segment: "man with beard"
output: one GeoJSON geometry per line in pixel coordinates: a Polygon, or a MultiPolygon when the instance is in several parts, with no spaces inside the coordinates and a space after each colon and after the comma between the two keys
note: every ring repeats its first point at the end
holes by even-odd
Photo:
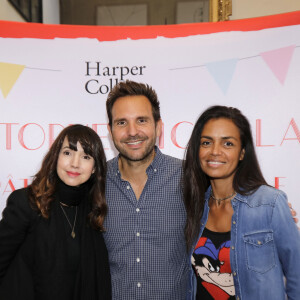
{"type": "Polygon", "coordinates": [[[178,300],[184,299],[186,294],[188,261],[184,236],[184,230],[186,215],[182,199],[181,180],[181,160],[162,154],[155,145],[157,137],[161,134],[162,126],[158,99],[156,93],[150,86],[132,81],[121,82],[113,88],[108,97],[106,105],[109,122],[108,128],[115,146],[120,155],[108,162],[106,193],[106,198],[109,208],[105,223],[106,231],[104,235],[109,254],[112,282],[113,299],[149,299],[154,300],[167,299],[178,300]]]}

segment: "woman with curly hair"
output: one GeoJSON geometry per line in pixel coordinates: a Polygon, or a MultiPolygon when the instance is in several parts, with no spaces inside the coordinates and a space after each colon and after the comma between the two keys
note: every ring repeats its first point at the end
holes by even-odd
{"type": "Polygon", "coordinates": [[[31,185],[26,188],[14,191],[9,197],[0,222],[0,299],[48,300],[88,300],[111,299],[111,285],[107,251],[102,235],[104,219],[107,211],[105,196],[106,158],[100,138],[92,129],[82,125],[73,125],[62,130],[43,160],[41,168],[35,176],[31,185]]]}

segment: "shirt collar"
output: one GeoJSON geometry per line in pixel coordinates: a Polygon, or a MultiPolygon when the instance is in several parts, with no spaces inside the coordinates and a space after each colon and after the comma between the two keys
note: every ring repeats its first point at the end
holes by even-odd
{"type": "Polygon", "coordinates": [[[161,152],[157,146],[156,145],[154,149],[155,151],[155,156],[153,160],[149,166],[148,165],[147,171],[151,169],[156,169],[156,170],[160,168],[158,167],[162,165],[160,163],[162,158],[162,154],[161,152]]]}

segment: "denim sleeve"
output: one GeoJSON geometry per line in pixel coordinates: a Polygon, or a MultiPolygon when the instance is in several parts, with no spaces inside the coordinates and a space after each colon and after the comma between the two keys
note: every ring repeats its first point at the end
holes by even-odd
{"type": "Polygon", "coordinates": [[[294,299],[292,300],[300,299],[300,234],[298,229],[291,215],[290,210],[287,203],[287,199],[286,195],[282,192],[278,190],[277,198],[275,202],[275,206],[273,212],[272,223],[274,230],[274,238],[276,245],[276,247],[283,271],[285,275],[286,279],[286,293],[289,299],[294,299]]]}

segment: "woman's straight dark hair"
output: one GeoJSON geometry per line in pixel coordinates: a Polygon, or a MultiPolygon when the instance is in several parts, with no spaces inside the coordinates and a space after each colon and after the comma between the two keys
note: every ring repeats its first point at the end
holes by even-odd
{"type": "Polygon", "coordinates": [[[30,201],[33,208],[40,212],[41,216],[48,219],[50,213],[51,203],[54,199],[54,194],[56,190],[58,178],[57,171],[57,163],[59,154],[65,138],[68,140],[70,149],[77,151],[77,142],[79,142],[85,153],[93,157],[95,163],[94,168],[94,172],[89,180],[91,183],[90,195],[91,205],[91,211],[88,217],[93,228],[100,230],[104,230],[103,224],[107,211],[107,206],[105,198],[106,163],[106,159],[102,143],[100,138],[94,130],[84,125],[76,124],[67,127],[61,131],[43,160],[41,168],[35,176],[33,182],[28,188],[30,201]]]}
{"type": "Polygon", "coordinates": [[[255,151],[249,122],[245,116],[236,108],[221,106],[212,106],[203,112],[197,121],[195,125],[189,141],[186,152],[185,160],[183,164],[184,201],[187,213],[187,220],[185,230],[186,243],[189,250],[192,246],[193,242],[198,238],[200,223],[204,208],[204,195],[210,184],[210,178],[201,170],[199,157],[200,141],[203,129],[206,123],[210,120],[223,118],[231,120],[237,127],[240,134],[241,146],[245,151],[244,158],[239,163],[233,181],[233,187],[235,191],[243,195],[252,193],[262,185],[267,184],[262,174],[255,151]]]}

